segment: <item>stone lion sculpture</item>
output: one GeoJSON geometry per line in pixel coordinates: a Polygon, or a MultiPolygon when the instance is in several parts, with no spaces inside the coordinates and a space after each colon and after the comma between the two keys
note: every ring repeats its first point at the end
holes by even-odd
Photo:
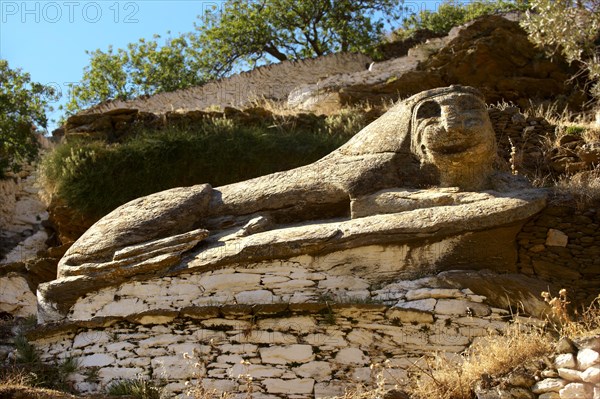
{"type": "Polygon", "coordinates": [[[135,200],[116,209],[94,225],[69,249],[59,264],[59,277],[90,274],[102,265],[117,267],[142,261],[150,257],[168,263],[209,235],[236,228],[247,234],[273,226],[336,218],[354,218],[366,213],[353,210],[363,198],[384,189],[399,188],[457,187],[460,191],[479,191],[489,187],[496,150],[495,135],[481,94],[472,87],[452,86],[422,92],[400,102],[338,149],[310,165],[216,188],[207,184],[168,190],[135,200]]]}

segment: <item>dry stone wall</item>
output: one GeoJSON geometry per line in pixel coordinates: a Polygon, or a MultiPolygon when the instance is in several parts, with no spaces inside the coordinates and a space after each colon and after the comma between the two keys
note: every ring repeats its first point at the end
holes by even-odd
{"type": "Polygon", "coordinates": [[[371,364],[387,362],[388,368],[383,372],[389,388],[406,383],[408,375],[422,356],[433,351],[460,353],[475,339],[504,330],[509,312],[487,305],[486,298],[470,290],[441,285],[438,278],[432,277],[411,281],[401,281],[382,287],[369,287],[366,283],[351,277],[327,277],[318,273],[308,274],[301,270],[283,267],[270,273],[226,270],[207,275],[204,288],[219,293],[231,292],[232,298],[224,305],[213,295],[213,304],[196,305],[178,310],[168,309],[145,311],[133,303],[135,289],[161,301],[176,291],[198,296],[198,287],[178,281],[165,281],[161,287],[134,283],[122,286],[118,294],[109,293],[114,316],[95,316],[88,320],[39,329],[29,337],[42,352],[44,361],[53,362],[71,356],[79,360],[80,368],[71,377],[78,390],[95,392],[120,379],[138,377],[161,381],[173,396],[180,396],[200,381],[208,388],[237,394],[244,397],[248,382],[247,376],[252,377],[253,398],[308,398],[338,395],[360,383],[370,385],[374,377],[371,364]],[[290,299],[274,299],[274,292],[249,289],[260,285],[258,279],[291,294],[290,299]],[[330,287],[316,301],[298,300],[315,286],[330,287]]]}
{"type": "MultiPolygon", "coordinates": [[[[425,284],[428,280],[406,283],[370,283],[367,279],[334,271],[320,272],[294,264],[293,260],[277,266],[265,263],[265,267],[243,268],[228,268],[202,273],[187,274],[144,281],[131,281],[115,287],[110,287],[88,294],[76,302],[68,316],[68,320],[83,321],[96,317],[124,317],[134,313],[141,314],[158,309],[169,311],[179,311],[189,306],[222,306],[233,304],[259,305],[263,304],[320,302],[327,300],[338,302],[383,303],[404,308],[413,308],[421,311],[434,312],[436,305],[436,300],[422,301],[419,296],[427,297],[427,292],[409,291],[420,284],[425,284]]],[[[444,296],[466,300],[468,296],[454,288],[437,294],[444,296]]],[[[380,250],[381,258],[398,256],[397,252],[380,250]]],[[[468,306],[477,310],[478,304],[463,304],[463,311],[468,306]]],[[[487,311],[482,310],[482,314],[486,315],[487,311]]]]}
{"type": "Polygon", "coordinates": [[[301,84],[314,83],[321,79],[331,75],[356,72],[367,69],[372,60],[363,54],[339,53],[316,58],[297,61],[286,61],[281,63],[260,67],[250,71],[192,88],[166,93],[162,93],[149,97],[142,97],[128,101],[115,100],[100,104],[84,112],[86,114],[96,114],[120,108],[133,108],[145,112],[162,113],[179,109],[192,110],[202,110],[213,105],[239,107],[250,103],[255,100],[268,99],[285,100],[293,88],[301,84]]]}
{"type": "Polygon", "coordinates": [[[572,340],[564,338],[558,343],[552,365],[541,372],[541,379],[532,387],[532,391],[541,399],[565,399],[596,398],[600,397],[600,336],[596,335],[582,337],[572,340]]]}
{"type": "Polygon", "coordinates": [[[526,224],[517,237],[519,248],[519,261],[518,266],[521,273],[532,276],[538,276],[544,280],[549,281],[568,289],[570,297],[578,303],[588,303],[597,296],[600,282],[600,206],[592,205],[583,209],[578,209],[575,203],[565,204],[551,204],[526,224]]]}

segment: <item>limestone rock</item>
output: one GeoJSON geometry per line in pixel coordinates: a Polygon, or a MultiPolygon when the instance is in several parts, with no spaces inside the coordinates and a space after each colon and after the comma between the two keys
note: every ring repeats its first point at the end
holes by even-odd
{"type": "Polygon", "coordinates": [[[586,370],[581,373],[581,379],[585,382],[596,384],[600,383],[600,366],[593,366],[586,369],[586,370]]]}
{"type": "Polygon", "coordinates": [[[558,392],[567,384],[565,380],[554,378],[547,378],[540,381],[535,384],[532,388],[532,392],[536,394],[541,394],[549,392],[558,392]]]}
{"type": "Polygon", "coordinates": [[[82,367],[101,367],[110,365],[115,362],[115,357],[111,355],[105,354],[95,354],[83,357],[79,359],[80,363],[78,364],[82,367]]]}
{"type": "Polygon", "coordinates": [[[273,364],[303,363],[311,362],[314,358],[312,346],[308,345],[294,344],[296,345],[292,345],[281,347],[260,348],[259,352],[262,360],[264,363],[273,364]]]}
{"type": "Polygon", "coordinates": [[[27,281],[24,276],[16,274],[8,274],[8,275],[0,277],[0,312],[6,312],[17,317],[26,317],[37,314],[37,302],[35,294],[31,290],[27,281]]]}
{"type": "Polygon", "coordinates": [[[555,359],[554,364],[557,369],[562,368],[568,368],[572,369],[576,367],[576,360],[573,354],[571,353],[564,353],[564,354],[557,355],[555,359]]]}
{"type": "Polygon", "coordinates": [[[438,277],[448,284],[469,288],[478,294],[485,296],[489,305],[499,308],[505,309],[514,308],[518,306],[524,308],[525,312],[540,318],[544,318],[547,313],[547,305],[540,296],[540,292],[547,290],[547,283],[542,281],[519,274],[504,274],[494,273],[488,270],[481,271],[450,271],[439,274],[438,277]]]}
{"type": "Polygon", "coordinates": [[[360,349],[356,348],[344,348],[339,351],[335,357],[335,361],[341,364],[364,365],[368,364],[368,359],[360,349]]]}
{"type": "Polygon", "coordinates": [[[592,366],[597,365],[595,364],[600,364],[600,353],[591,349],[586,348],[579,351],[577,355],[577,361],[579,370],[585,370],[592,366]]]}
{"type": "Polygon", "coordinates": [[[582,383],[570,383],[560,390],[560,399],[584,399],[591,398],[593,393],[593,389],[590,385],[582,383]]]}
{"type": "Polygon", "coordinates": [[[560,394],[556,392],[548,392],[546,393],[540,394],[538,397],[538,399],[560,399],[560,394]]]}
{"type": "MultiPolygon", "coordinates": [[[[557,358],[564,355],[569,355],[573,358],[573,353],[577,350],[575,345],[571,339],[567,337],[561,337],[557,343],[555,347],[555,352],[561,354],[557,358]]],[[[566,361],[570,362],[569,356],[565,357],[561,357],[562,361],[566,361]]],[[[563,366],[566,367],[575,367],[575,360],[573,360],[573,366],[563,366]]]]}
{"type": "Polygon", "coordinates": [[[555,229],[549,229],[547,234],[546,245],[547,246],[549,246],[566,247],[568,242],[568,237],[566,234],[559,230],[555,229]]]}
{"type": "Polygon", "coordinates": [[[420,299],[431,298],[439,299],[440,298],[460,298],[465,297],[464,293],[457,289],[447,288],[444,289],[440,288],[435,288],[431,289],[427,288],[420,289],[410,290],[406,293],[406,298],[408,301],[412,301],[420,299]]]}
{"type": "Polygon", "coordinates": [[[278,378],[282,376],[285,370],[279,368],[257,364],[252,364],[248,365],[242,364],[238,361],[230,370],[229,373],[232,378],[240,378],[240,376],[248,375],[253,378],[278,378]]]}
{"type": "Polygon", "coordinates": [[[294,370],[298,376],[305,378],[311,378],[317,381],[328,381],[331,377],[332,372],[330,363],[321,361],[314,361],[302,365],[294,370]]]}
{"type": "Polygon", "coordinates": [[[428,324],[433,323],[433,315],[428,312],[411,309],[407,309],[398,307],[394,307],[389,310],[386,314],[386,318],[398,320],[403,323],[423,323],[428,324]]]}
{"type": "Polygon", "coordinates": [[[312,393],[315,381],[312,379],[306,378],[308,379],[293,379],[289,380],[277,379],[265,379],[264,384],[268,393],[279,394],[307,394],[312,393]]]}
{"type": "Polygon", "coordinates": [[[583,373],[578,370],[567,368],[558,368],[557,371],[560,377],[566,380],[574,382],[581,382],[582,380],[582,374],[583,373]]]}
{"type": "Polygon", "coordinates": [[[144,246],[149,244],[152,249],[160,248],[161,240],[167,237],[176,236],[194,230],[202,216],[206,214],[212,188],[208,185],[199,185],[191,187],[171,189],[132,201],[116,209],[93,226],[79,239],[75,245],[71,246],[59,264],[59,276],[80,275],[74,267],[91,261],[98,263],[116,260],[123,257],[130,257],[144,251],[144,246]]]}
{"type": "Polygon", "coordinates": [[[394,306],[398,308],[409,309],[419,310],[425,312],[433,312],[436,304],[437,303],[436,299],[431,298],[425,299],[413,300],[405,302],[399,302],[394,306]]]}
{"type": "Polygon", "coordinates": [[[441,299],[437,301],[434,313],[448,315],[461,315],[486,316],[492,313],[489,307],[483,304],[472,302],[466,300],[448,299],[441,299]]]}
{"type": "Polygon", "coordinates": [[[563,93],[575,104],[581,104],[584,98],[576,96],[573,85],[564,86],[564,79],[573,72],[564,60],[539,57],[539,52],[529,40],[517,21],[499,16],[487,16],[455,28],[445,37],[430,40],[409,50],[405,56],[375,64],[368,70],[342,75],[333,75],[315,84],[299,85],[288,97],[288,104],[305,109],[319,110],[323,107],[339,109],[344,105],[367,101],[378,102],[384,99],[393,99],[407,97],[420,91],[455,83],[474,85],[483,89],[488,103],[494,103],[503,99],[525,107],[531,97],[555,98],[558,93],[563,93]]]}
{"type": "Polygon", "coordinates": [[[268,290],[258,290],[254,291],[247,291],[241,292],[235,295],[236,300],[238,303],[253,304],[268,304],[273,302],[274,296],[272,292],[268,290]]]}
{"type": "Polygon", "coordinates": [[[158,374],[163,376],[168,379],[174,379],[185,380],[194,377],[194,373],[196,372],[195,368],[186,362],[183,358],[182,354],[178,354],[174,356],[157,356],[152,358],[151,363],[152,369],[156,370],[158,374]]]}
{"type": "MultiPolygon", "coordinates": [[[[499,270],[508,271],[515,267],[516,257],[514,238],[522,223],[545,205],[545,191],[507,185],[505,191],[468,192],[491,188],[499,175],[492,172],[492,164],[496,149],[495,136],[480,92],[470,87],[452,86],[423,92],[401,102],[338,149],[315,163],[303,167],[213,189],[208,185],[172,189],[135,200],[120,207],[96,223],[69,249],[59,263],[59,279],[39,287],[42,308],[49,318],[63,318],[78,297],[101,288],[122,283],[133,277],[137,279],[216,268],[226,265],[271,262],[298,257],[313,257],[312,266],[316,271],[347,267],[352,270],[335,270],[338,275],[351,274],[359,279],[373,278],[373,270],[379,271],[376,280],[409,273],[422,273],[422,268],[473,268],[492,260],[499,270]],[[390,203],[412,202],[410,207],[391,208],[391,214],[383,214],[380,208],[361,214],[359,204],[370,204],[383,189],[392,194],[397,189],[409,194],[393,195],[390,203]],[[433,185],[439,190],[422,190],[433,185]],[[271,222],[263,226],[260,218],[271,222]]],[[[210,292],[211,281],[221,290],[247,283],[248,290],[256,286],[256,275],[243,281],[234,275],[225,277],[209,276],[200,284],[210,292]]],[[[281,283],[279,288],[291,290],[315,285],[313,280],[292,279],[281,283]]],[[[470,301],[462,310],[488,315],[490,311],[482,304],[470,301]]],[[[449,302],[435,304],[442,310],[449,302]]],[[[439,291],[436,295],[447,296],[449,292],[439,291]]],[[[319,281],[319,287],[327,285],[328,281],[319,281]]]]}

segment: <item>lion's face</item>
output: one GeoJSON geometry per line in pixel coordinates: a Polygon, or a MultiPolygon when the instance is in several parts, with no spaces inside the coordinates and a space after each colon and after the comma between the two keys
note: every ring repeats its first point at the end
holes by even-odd
{"type": "Polygon", "coordinates": [[[471,189],[475,189],[482,185],[480,173],[489,174],[496,151],[495,136],[485,105],[477,96],[467,93],[455,93],[430,98],[423,101],[415,107],[413,115],[413,128],[412,145],[413,151],[420,157],[422,164],[434,165],[439,170],[441,184],[445,186],[455,186],[471,189]]]}

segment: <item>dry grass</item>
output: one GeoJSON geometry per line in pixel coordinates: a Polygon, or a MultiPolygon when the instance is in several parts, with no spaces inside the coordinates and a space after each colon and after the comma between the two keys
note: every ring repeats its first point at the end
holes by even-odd
{"type": "Polygon", "coordinates": [[[591,304],[580,311],[576,311],[572,322],[567,325],[565,329],[563,329],[563,335],[572,337],[579,336],[597,335],[600,334],[600,293],[592,302],[591,304]]]}
{"type": "Polygon", "coordinates": [[[551,323],[560,336],[572,338],[600,334],[600,294],[587,306],[577,309],[572,312],[569,311],[569,302],[567,296],[568,294],[566,289],[561,289],[557,297],[552,296],[550,292],[543,292],[542,296],[549,305],[551,310],[551,313],[554,318],[551,323]]]}
{"type": "Polygon", "coordinates": [[[498,378],[508,373],[526,361],[550,353],[552,349],[551,339],[541,330],[516,323],[512,325],[501,335],[493,335],[482,339],[473,344],[458,360],[439,355],[430,359],[427,367],[419,367],[417,372],[413,377],[408,389],[412,397],[416,399],[428,399],[432,398],[447,399],[472,399],[474,386],[484,378],[498,378]]]}
{"type": "Polygon", "coordinates": [[[584,209],[600,201],[600,165],[594,165],[596,168],[574,174],[570,173],[559,175],[552,172],[548,173],[546,163],[552,153],[561,147],[561,142],[565,136],[579,136],[581,143],[589,143],[600,142],[600,130],[590,114],[574,114],[565,109],[560,111],[556,103],[550,106],[532,106],[527,110],[523,112],[526,116],[541,117],[556,127],[554,134],[549,134],[540,138],[540,149],[544,155],[544,165],[540,165],[539,171],[530,176],[533,185],[537,187],[553,187],[555,191],[555,202],[569,202],[574,200],[578,209],[584,209]]]}
{"type": "Polygon", "coordinates": [[[579,173],[573,176],[561,176],[555,183],[555,191],[558,201],[565,199],[574,199],[578,209],[582,210],[587,208],[593,204],[597,204],[600,200],[600,166],[590,171],[579,173]]]}
{"type": "Polygon", "coordinates": [[[77,399],[77,397],[67,393],[49,389],[35,388],[31,386],[31,379],[24,370],[15,368],[0,369],[0,398],[16,398],[39,399],[77,399]]]}

